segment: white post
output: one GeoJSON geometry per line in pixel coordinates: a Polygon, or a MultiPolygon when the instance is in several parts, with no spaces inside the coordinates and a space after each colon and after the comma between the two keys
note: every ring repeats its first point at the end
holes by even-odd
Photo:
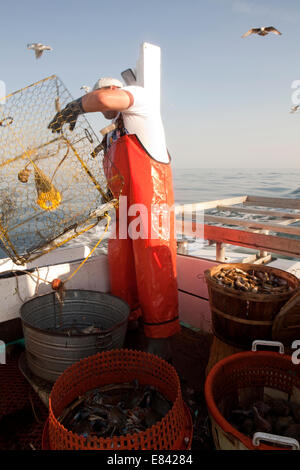
{"type": "Polygon", "coordinates": [[[148,90],[151,94],[154,102],[160,109],[161,81],[161,51],[160,47],[146,42],[141,44],[140,53],[136,68],[137,80],[137,85],[142,86],[148,90]]]}
{"type": "Polygon", "coordinates": [[[220,242],[216,242],[216,261],[221,262],[225,262],[225,256],[226,246],[224,243],[220,242]]]}

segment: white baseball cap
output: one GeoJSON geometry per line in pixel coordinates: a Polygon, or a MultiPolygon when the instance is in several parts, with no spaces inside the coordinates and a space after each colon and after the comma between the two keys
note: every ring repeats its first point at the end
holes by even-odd
{"type": "Polygon", "coordinates": [[[123,88],[123,83],[117,79],[109,77],[104,77],[106,78],[100,78],[95,84],[93,88],[93,91],[103,88],[103,87],[114,86],[121,88],[123,88]]]}

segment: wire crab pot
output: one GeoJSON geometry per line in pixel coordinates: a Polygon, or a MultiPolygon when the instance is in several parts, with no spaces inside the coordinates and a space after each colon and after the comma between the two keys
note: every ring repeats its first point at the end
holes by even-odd
{"type": "Polygon", "coordinates": [[[100,142],[84,115],[79,116],[74,130],[70,131],[68,124],[63,125],[59,133],[53,134],[48,126],[55,114],[61,110],[71,101],[72,97],[60,79],[53,75],[9,95],[0,104],[0,246],[16,264],[24,264],[60,246],[93,227],[109,213],[118,203],[123,184],[123,177],[114,168],[114,196],[109,189],[110,181],[106,180],[103,168],[104,153],[100,142]]]}

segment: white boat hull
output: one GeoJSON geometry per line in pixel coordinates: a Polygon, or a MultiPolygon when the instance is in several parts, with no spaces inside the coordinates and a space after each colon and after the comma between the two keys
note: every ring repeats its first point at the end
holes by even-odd
{"type": "MultiPolygon", "coordinates": [[[[20,308],[23,303],[37,295],[42,295],[52,291],[51,282],[54,278],[59,278],[63,281],[76,269],[89,252],[89,248],[82,246],[68,249],[59,250],[38,259],[39,266],[30,273],[17,276],[12,274],[8,277],[0,278],[0,297],[1,301],[0,316],[0,324],[18,319],[20,315],[20,308]]],[[[214,260],[178,254],[177,259],[178,290],[179,304],[179,317],[181,322],[187,326],[198,329],[205,333],[211,333],[211,313],[208,298],[208,293],[204,277],[204,271],[220,263],[214,260]]],[[[106,293],[110,291],[107,255],[101,254],[90,258],[67,284],[68,289],[79,289],[94,290],[106,293]]],[[[278,259],[269,265],[284,269],[300,277],[300,262],[278,259]]],[[[28,265],[24,268],[14,265],[10,259],[2,262],[0,271],[10,272],[6,270],[17,270],[32,269],[32,265],[28,265]]]]}

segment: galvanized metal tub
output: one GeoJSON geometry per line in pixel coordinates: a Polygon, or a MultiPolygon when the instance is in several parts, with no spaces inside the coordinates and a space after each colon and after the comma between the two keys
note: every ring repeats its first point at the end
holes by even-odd
{"type": "Polygon", "coordinates": [[[112,295],[95,291],[81,290],[66,290],[63,304],[61,307],[55,292],[31,299],[23,304],[20,311],[24,335],[27,361],[29,367],[34,374],[48,381],[53,382],[58,378],[65,369],[82,358],[110,349],[119,349],[123,347],[130,308],[124,301],[112,295]],[[69,336],[65,333],[49,331],[60,327],[64,329],[71,328],[75,325],[81,329],[91,325],[101,328],[101,333],[94,333],[83,335],[75,335],[69,336]]]}

